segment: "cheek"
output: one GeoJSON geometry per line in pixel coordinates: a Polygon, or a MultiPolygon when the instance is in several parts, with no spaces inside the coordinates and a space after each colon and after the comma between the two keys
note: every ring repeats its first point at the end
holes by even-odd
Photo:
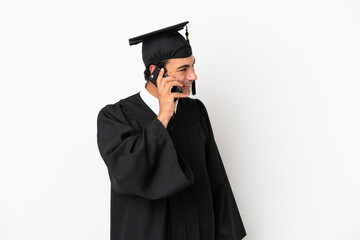
{"type": "Polygon", "coordinates": [[[186,75],[185,72],[178,72],[180,73],[176,73],[175,78],[179,80],[181,83],[184,79],[185,80],[186,75]]]}

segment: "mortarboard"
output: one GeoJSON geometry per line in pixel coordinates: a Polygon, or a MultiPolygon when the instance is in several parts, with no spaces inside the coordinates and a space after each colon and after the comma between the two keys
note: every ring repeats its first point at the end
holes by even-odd
{"type": "MultiPolygon", "coordinates": [[[[129,39],[130,46],[142,43],[142,58],[145,65],[147,67],[151,64],[155,64],[160,61],[167,59],[178,58],[184,58],[188,57],[192,55],[192,50],[189,41],[188,33],[187,28],[188,21],[174,25],[151,32],[135,37],[129,39]],[[186,25],[186,39],[178,32],[185,27],[186,25]]],[[[196,92],[195,87],[195,81],[193,81],[192,88],[192,93],[194,96],[196,92]]]]}

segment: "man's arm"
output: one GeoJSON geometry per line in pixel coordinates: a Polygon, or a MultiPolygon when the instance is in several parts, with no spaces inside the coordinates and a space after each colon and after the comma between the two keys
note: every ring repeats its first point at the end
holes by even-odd
{"type": "Polygon", "coordinates": [[[100,153],[108,169],[113,188],[119,193],[126,195],[135,195],[150,199],[157,199],[170,196],[193,184],[194,180],[193,174],[189,166],[178,157],[171,138],[164,126],[157,117],[155,118],[144,127],[141,132],[131,127],[134,125],[129,122],[132,118],[127,113],[126,109],[118,105],[107,105],[99,111],[97,122],[97,142],[100,153]]]}

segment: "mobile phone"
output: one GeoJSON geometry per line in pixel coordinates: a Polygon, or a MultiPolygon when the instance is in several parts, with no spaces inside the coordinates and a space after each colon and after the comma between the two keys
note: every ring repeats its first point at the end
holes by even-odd
{"type": "MultiPolygon", "coordinates": [[[[150,76],[150,81],[157,87],[156,81],[161,70],[159,67],[156,67],[152,74],[150,76]]],[[[178,86],[173,86],[171,90],[171,92],[177,92],[182,93],[182,88],[178,86]]],[[[168,76],[165,72],[163,76],[163,77],[167,77],[168,76]]],[[[173,100],[175,101],[178,99],[176,98],[173,100]]]]}

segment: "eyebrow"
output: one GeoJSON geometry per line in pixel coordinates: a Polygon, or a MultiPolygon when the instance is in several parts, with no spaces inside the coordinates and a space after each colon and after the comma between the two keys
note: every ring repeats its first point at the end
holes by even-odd
{"type": "MultiPolygon", "coordinates": [[[[184,65],[183,65],[179,67],[176,68],[177,70],[183,68],[189,67],[191,65],[186,64],[184,65]]],[[[193,66],[195,63],[195,57],[194,59],[193,66]]]]}

